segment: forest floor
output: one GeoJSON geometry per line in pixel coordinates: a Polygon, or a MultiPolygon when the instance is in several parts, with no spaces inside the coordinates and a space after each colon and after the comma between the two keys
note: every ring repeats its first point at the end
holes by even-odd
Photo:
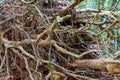
{"type": "MultiPolygon", "coordinates": [[[[114,42],[116,38],[115,38],[113,34],[113,30],[117,29],[116,25],[119,26],[120,17],[119,12],[113,12],[105,11],[94,9],[82,9],[75,11],[74,7],[84,0],[76,0],[72,3],[68,3],[63,0],[50,0],[50,2],[46,0],[31,0],[31,2],[27,2],[24,0],[5,0],[0,6],[0,80],[120,80],[120,60],[119,62],[120,55],[119,51],[115,52],[116,47],[114,42]],[[104,16],[106,19],[105,21],[101,21],[104,16]]],[[[120,34],[119,30],[117,33],[120,34]]]]}

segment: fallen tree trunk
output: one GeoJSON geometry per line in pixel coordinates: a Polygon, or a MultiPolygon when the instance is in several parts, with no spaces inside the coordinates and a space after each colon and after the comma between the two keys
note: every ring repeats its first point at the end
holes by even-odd
{"type": "Polygon", "coordinates": [[[90,59],[88,60],[75,60],[72,65],[77,68],[88,68],[97,69],[108,72],[108,73],[113,74],[120,73],[120,61],[116,60],[104,59],[90,59]]]}

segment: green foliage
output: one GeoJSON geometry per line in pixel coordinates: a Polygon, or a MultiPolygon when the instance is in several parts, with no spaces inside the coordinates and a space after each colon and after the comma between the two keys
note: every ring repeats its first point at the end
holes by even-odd
{"type": "Polygon", "coordinates": [[[120,28],[118,28],[118,35],[120,35],[120,28]]]}
{"type": "Polygon", "coordinates": [[[103,38],[107,37],[107,32],[103,32],[101,36],[103,38]]]}
{"type": "Polygon", "coordinates": [[[64,18],[59,16],[57,16],[56,19],[58,23],[61,22],[65,21],[64,20],[64,18]]]}
{"type": "Polygon", "coordinates": [[[93,29],[97,28],[97,26],[92,24],[91,27],[91,29],[93,29]]]}
{"type": "Polygon", "coordinates": [[[95,31],[91,29],[91,30],[86,31],[88,32],[92,35],[96,34],[95,33],[95,31]]]}
{"type": "Polygon", "coordinates": [[[117,34],[118,30],[117,29],[113,29],[113,36],[116,37],[117,37],[117,34]]]}
{"type": "Polygon", "coordinates": [[[79,8],[86,8],[86,1],[84,1],[82,2],[74,8],[77,10],[79,10],[79,8]]]}
{"type": "Polygon", "coordinates": [[[109,0],[104,0],[103,6],[106,8],[108,7],[109,0]]]}
{"type": "Polygon", "coordinates": [[[88,74],[86,72],[82,71],[78,73],[82,76],[86,76],[88,74]]]}
{"type": "Polygon", "coordinates": [[[0,4],[3,3],[3,0],[0,0],[0,4]]]}

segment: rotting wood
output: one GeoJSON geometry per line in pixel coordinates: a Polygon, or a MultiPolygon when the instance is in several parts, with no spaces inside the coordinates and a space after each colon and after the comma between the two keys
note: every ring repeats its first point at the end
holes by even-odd
{"type": "Polygon", "coordinates": [[[88,59],[86,60],[75,60],[72,65],[77,68],[88,68],[97,69],[108,72],[108,73],[113,74],[120,73],[120,61],[116,60],[104,59],[88,59]]]}

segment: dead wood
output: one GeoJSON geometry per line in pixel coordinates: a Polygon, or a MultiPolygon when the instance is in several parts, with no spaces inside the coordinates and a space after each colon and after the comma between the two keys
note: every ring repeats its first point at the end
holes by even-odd
{"type": "Polygon", "coordinates": [[[69,13],[70,13],[72,9],[74,9],[75,6],[79,4],[79,3],[83,1],[84,0],[75,0],[75,2],[73,3],[65,9],[64,10],[60,10],[58,13],[59,16],[65,16],[69,13]]]}
{"type": "Polygon", "coordinates": [[[107,59],[93,59],[89,60],[75,60],[75,63],[74,61],[72,65],[75,67],[80,68],[88,68],[97,69],[101,70],[106,71],[111,74],[120,73],[120,61],[107,59]]]}

